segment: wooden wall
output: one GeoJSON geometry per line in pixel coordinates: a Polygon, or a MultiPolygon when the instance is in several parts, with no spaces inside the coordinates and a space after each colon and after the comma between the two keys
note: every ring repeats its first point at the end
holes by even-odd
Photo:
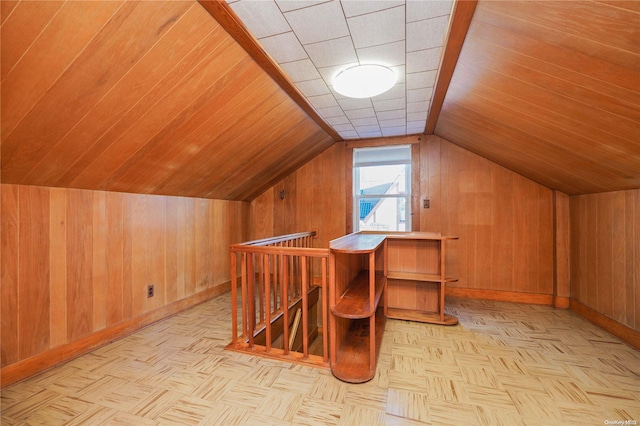
{"type": "Polygon", "coordinates": [[[436,136],[424,136],[420,148],[420,199],[430,198],[430,208],[420,211],[420,231],[431,231],[458,236],[459,240],[448,244],[447,272],[460,280],[449,287],[483,290],[552,295],[553,291],[554,240],[553,235],[553,192],[549,189],[436,136]]]}
{"type": "Polygon", "coordinates": [[[630,328],[640,332],[640,189],[576,196],[570,198],[571,230],[571,293],[572,301],[576,301],[594,311],[630,328]]]}
{"type": "Polygon", "coordinates": [[[251,206],[251,238],[255,239],[296,232],[314,230],[318,231],[318,237],[314,242],[314,247],[328,247],[329,241],[345,235],[346,184],[344,179],[345,159],[345,142],[335,144],[252,201],[251,206]],[[279,198],[282,191],[284,191],[284,199],[279,198]]]}
{"type": "Polygon", "coordinates": [[[3,184],[1,188],[2,324],[1,364],[3,368],[29,358],[48,353],[52,349],[70,345],[100,332],[205,293],[212,294],[227,287],[230,279],[229,244],[245,240],[249,208],[248,203],[216,200],[3,184]],[[147,284],[155,285],[154,298],[147,298],[147,284]]]}
{"type": "MultiPolygon", "coordinates": [[[[419,220],[421,231],[433,231],[459,236],[460,240],[448,244],[447,270],[460,280],[451,286],[459,295],[508,299],[551,304],[554,291],[554,216],[553,191],[436,136],[423,136],[418,148],[413,151],[419,155],[419,182],[417,189],[420,199],[429,198],[431,207],[414,213],[414,221],[419,220]]],[[[252,239],[285,233],[314,229],[319,229],[318,247],[326,247],[330,240],[342,236],[346,232],[349,213],[346,194],[350,193],[350,181],[344,177],[349,166],[349,143],[338,143],[253,201],[251,205],[252,239]],[[285,190],[285,199],[280,201],[279,192],[285,190]]]]}

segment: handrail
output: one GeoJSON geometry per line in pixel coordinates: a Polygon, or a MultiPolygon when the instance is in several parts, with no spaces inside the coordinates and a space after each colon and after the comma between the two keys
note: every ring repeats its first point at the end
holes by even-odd
{"type": "Polygon", "coordinates": [[[328,269],[329,249],[312,248],[311,243],[317,232],[311,231],[267,238],[230,245],[231,255],[232,341],[226,348],[315,365],[327,366],[329,358],[327,336],[323,336],[323,357],[309,354],[310,338],[322,332],[317,322],[310,324],[310,312],[315,315],[318,305],[322,307],[322,324],[325,331],[328,324],[328,269]],[[292,318],[288,311],[293,310],[301,309],[301,328],[302,352],[290,350],[288,341],[290,337],[289,323],[292,318]],[[238,308],[238,287],[237,276],[238,266],[240,266],[241,303],[238,308]],[[239,309],[241,313],[241,322],[237,321],[239,309]]]}
{"type": "Polygon", "coordinates": [[[241,247],[246,246],[266,246],[272,244],[299,239],[307,237],[311,237],[315,238],[317,234],[316,231],[309,231],[307,232],[295,233],[284,235],[255,240],[241,243],[232,244],[231,247],[232,249],[241,247]]]}

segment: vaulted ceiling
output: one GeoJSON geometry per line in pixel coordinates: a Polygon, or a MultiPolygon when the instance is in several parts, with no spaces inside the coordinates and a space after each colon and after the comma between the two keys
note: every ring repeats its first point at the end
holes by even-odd
{"type": "MultiPolygon", "coordinates": [[[[241,200],[250,200],[343,137],[333,125],[264,49],[225,1],[1,1],[1,178],[4,183],[53,186],[241,200]]],[[[640,188],[640,3],[631,1],[482,1],[457,3],[433,93],[420,110],[429,111],[423,133],[433,133],[547,186],[572,194],[640,188]]]]}

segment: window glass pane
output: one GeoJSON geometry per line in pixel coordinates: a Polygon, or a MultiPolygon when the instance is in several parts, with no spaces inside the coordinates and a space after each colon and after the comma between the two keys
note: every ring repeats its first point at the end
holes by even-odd
{"type": "Polygon", "coordinates": [[[398,194],[405,194],[407,190],[406,185],[406,176],[405,178],[406,169],[406,165],[389,165],[385,166],[380,166],[358,167],[360,181],[358,192],[363,195],[398,194]]]}
{"type": "Polygon", "coordinates": [[[391,147],[380,147],[354,150],[354,230],[399,231],[411,231],[410,217],[410,173],[411,169],[410,146],[395,146],[391,147]]]}

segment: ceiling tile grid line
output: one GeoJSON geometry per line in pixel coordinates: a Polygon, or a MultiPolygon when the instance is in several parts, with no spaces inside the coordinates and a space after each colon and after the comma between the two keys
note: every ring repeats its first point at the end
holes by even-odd
{"type": "Polygon", "coordinates": [[[365,1],[350,0],[312,1],[268,0],[226,0],[229,5],[239,17],[257,41],[273,59],[316,111],[344,139],[354,139],[422,133],[425,127],[436,77],[449,24],[453,0],[365,1]],[[340,71],[351,66],[372,63],[385,65],[397,72],[398,80],[395,86],[387,92],[372,98],[354,99],[343,96],[333,90],[332,78],[340,71]]]}

